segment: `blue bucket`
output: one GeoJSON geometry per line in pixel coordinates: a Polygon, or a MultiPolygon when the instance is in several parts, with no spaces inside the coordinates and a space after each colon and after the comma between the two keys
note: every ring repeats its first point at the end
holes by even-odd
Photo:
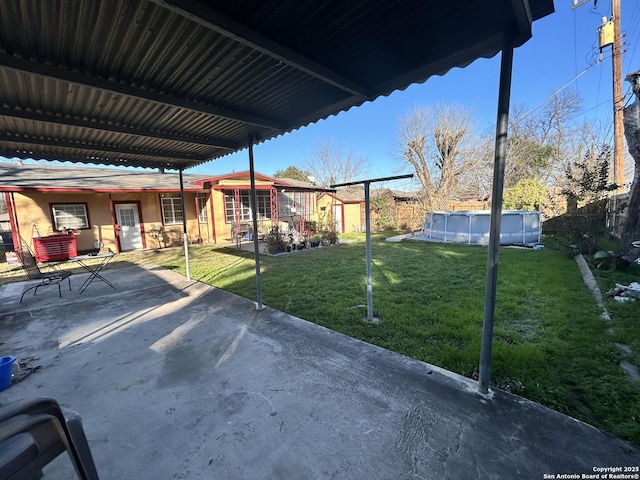
{"type": "Polygon", "coordinates": [[[18,358],[14,356],[4,356],[0,358],[0,392],[7,389],[11,386],[12,372],[12,368],[14,363],[18,358]]]}

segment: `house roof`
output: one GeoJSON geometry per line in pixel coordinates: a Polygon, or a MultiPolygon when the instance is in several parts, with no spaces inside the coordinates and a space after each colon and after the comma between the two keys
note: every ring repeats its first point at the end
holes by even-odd
{"type": "MultiPolygon", "coordinates": [[[[54,166],[39,164],[22,164],[0,163],[0,191],[42,190],[53,191],[97,191],[102,192],[125,191],[179,191],[179,174],[154,172],[125,169],[54,166]]],[[[250,181],[249,170],[214,176],[199,174],[183,174],[184,191],[201,191],[210,184],[216,184],[223,180],[246,180],[246,187],[250,181]]],[[[256,172],[255,179],[270,182],[277,188],[299,191],[334,191],[293,179],[278,179],[256,172]]]]}
{"type": "MultiPolygon", "coordinates": [[[[204,177],[193,181],[193,183],[204,186],[210,185],[214,187],[223,188],[242,187],[250,185],[250,171],[243,171],[209,177],[204,177]],[[227,185],[223,183],[226,180],[232,180],[240,183],[227,185]]],[[[328,189],[324,187],[315,185],[309,182],[302,182],[298,180],[285,178],[275,178],[255,172],[255,180],[269,183],[278,189],[296,191],[321,192],[331,192],[335,189],[328,189]]]]}
{"type": "MultiPolygon", "coordinates": [[[[111,168],[82,168],[36,164],[34,165],[0,163],[0,191],[20,191],[24,190],[55,191],[94,191],[103,192],[126,191],[159,191],[168,192],[180,190],[179,173],[164,173],[111,168]]],[[[184,191],[202,191],[202,186],[191,183],[206,176],[191,174],[183,174],[184,191]]]]}
{"type": "MultiPolygon", "coordinates": [[[[194,182],[200,185],[205,185],[206,183],[217,184],[225,180],[243,180],[247,182],[247,185],[250,181],[250,171],[246,171],[236,172],[213,176],[200,176],[202,177],[194,182]]],[[[255,172],[255,179],[272,183],[276,183],[276,179],[273,178],[266,175],[255,172]]]]}
{"type": "Polygon", "coordinates": [[[174,170],[192,167],[246,147],[249,142],[267,140],[429,78],[468,64],[480,57],[494,57],[504,46],[507,32],[517,48],[532,36],[532,22],[553,12],[553,0],[406,0],[399,2],[384,0],[303,0],[286,2],[279,0],[75,0],[71,1],[3,0],[0,4],[0,147],[1,156],[124,166],[161,167],[174,170]]]}
{"type": "Polygon", "coordinates": [[[343,188],[335,190],[334,192],[329,194],[344,203],[357,203],[364,202],[364,188],[351,187],[349,188],[343,188]]]}
{"type": "Polygon", "coordinates": [[[299,180],[290,178],[278,177],[276,180],[278,185],[283,187],[292,191],[322,192],[333,192],[336,190],[334,189],[323,186],[316,185],[312,182],[299,180]]]}

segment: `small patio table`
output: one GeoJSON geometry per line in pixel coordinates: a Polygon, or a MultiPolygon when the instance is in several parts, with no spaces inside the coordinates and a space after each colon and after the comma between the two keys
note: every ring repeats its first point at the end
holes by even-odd
{"type": "Polygon", "coordinates": [[[96,278],[99,279],[111,287],[115,289],[114,285],[100,274],[100,273],[115,255],[114,253],[107,253],[103,254],[96,254],[92,255],[90,254],[77,256],[70,258],[71,261],[75,261],[86,270],[89,272],[89,276],[79,289],[79,294],[82,294],[86,289],[96,278]],[[99,263],[91,265],[85,262],[95,259],[99,260],[99,263]]]}

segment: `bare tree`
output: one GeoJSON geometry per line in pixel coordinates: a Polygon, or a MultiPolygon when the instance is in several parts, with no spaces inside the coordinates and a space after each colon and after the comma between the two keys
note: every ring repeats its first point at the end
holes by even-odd
{"type": "Polygon", "coordinates": [[[410,167],[414,170],[417,178],[422,184],[428,202],[433,210],[449,210],[451,200],[460,196],[463,173],[471,168],[478,158],[473,147],[474,129],[472,118],[472,110],[458,105],[446,105],[442,104],[434,107],[416,107],[404,115],[399,120],[397,130],[397,155],[401,162],[403,168],[410,167]]]}
{"type": "Polygon", "coordinates": [[[364,157],[357,155],[350,150],[345,150],[342,145],[333,140],[326,140],[316,145],[314,152],[302,162],[302,169],[307,172],[313,177],[316,184],[325,186],[353,181],[367,172],[369,167],[368,160],[364,157]]]}
{"type": "MultiPolygon", "coordinates": [[[[567,172],[572,170],[576,164],[582,162],[594,152],[606,147],[610,131],[610,125],[575,120],[581,109],[582,102],[578,93],[572,89],[552,94],[541,106],[532,110],[521,105],[514,105],[510,113],[508,147],[505,174],[505,190],[534,180],[548,188],[547,201],[541,207],[548,216],[555,216],[566,211],[565,197],[559,196],[560,192],[570,187],[567,172]]],[[[493,155],[492,148],[489,153],[493,155]]]]}
{"type": "Polygon", "coordinates": [[[624,129],[629,151],[635,163],[633,182],[630,191],[629,205],[627,211],[626,217],[621,236],[621,253],[629,255],[632,251],[632,242],[640,240],[640,71],[627,75],[626,80],[632,84],[632,88],[636,98],[634,103],[624,108],[624,129]]]}
{"type": "MultiPolygon", "coordinates": [[[[573,121],[581,107],[581,99],[578,93],[573,90],[566,90],[550,96],[541,108],[530,110],[522,106],[515,106],[511,109],[509,122],[508,155],[505,174],[505,188],[510,187],[525,179],[537,178],[541,183],[551,186],[556,185],[557,181],[563,178],[567,166],[577,159],[582,158],[585,147],[585,125],[580,125],[573,121]]],[[[601,140],[586,141],[587,148],[591,148],[593,144],[601,144],[601,140]]],[[[594,131],[589,126],[588,130],[594,131]]]]}

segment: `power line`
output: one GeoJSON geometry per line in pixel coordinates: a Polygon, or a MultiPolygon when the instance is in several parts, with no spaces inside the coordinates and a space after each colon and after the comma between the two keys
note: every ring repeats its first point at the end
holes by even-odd
{"type": "Polygon", "coordinates": [[[629,57],[627,57],[629,61],[633,61],[638,43],[638,37],[640,37],[640,2],[634,2],[635,9],[631,15],[631,19],[627,24],[632,26],[629,31],[627,44],[633,45],[633,48],[631,52],[629,57]]]}
{"type": "Polygon", "coordinates": [[[574,77],[568,82],[564,85],[555,91],[535,107],[522,116],[521,119],[523,119],[527,117],[533,113],[542,106],[548,101],[570,85],[574,82],[581,76],[589,70],[594,65],[590,65],[574,77]]]}

